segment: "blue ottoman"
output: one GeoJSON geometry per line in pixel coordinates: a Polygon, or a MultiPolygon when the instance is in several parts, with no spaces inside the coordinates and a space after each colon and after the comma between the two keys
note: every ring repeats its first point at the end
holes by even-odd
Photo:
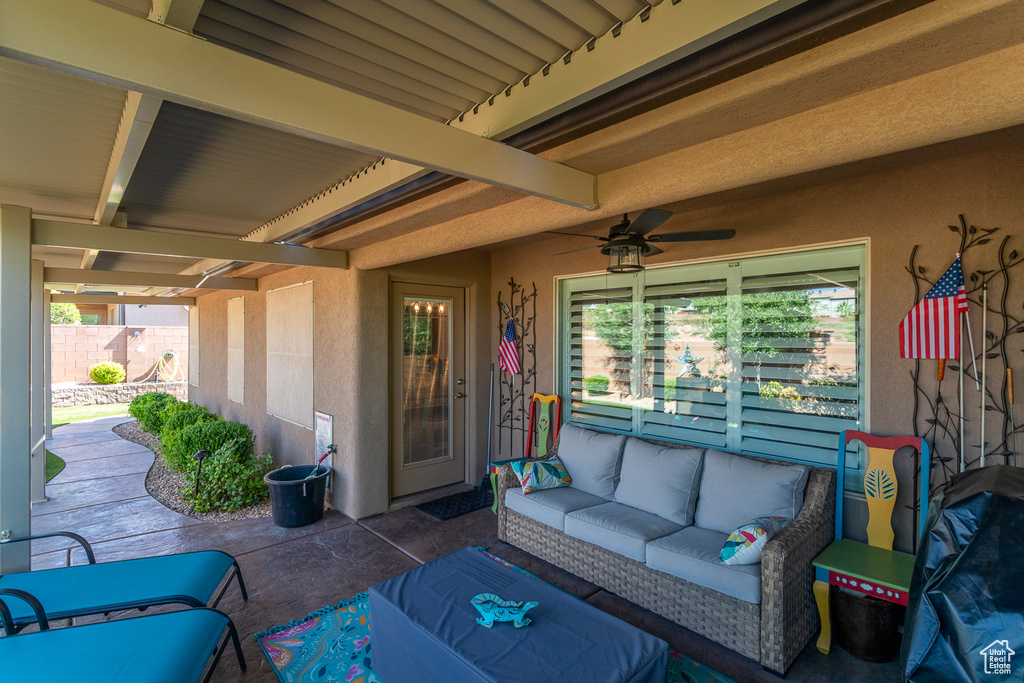
{"type": "Polygon", "coordinates": [[[508,567],[468,547],[371,587],[369,593],[373,639],[372,667],[385,682],[403,683],[453,681],[534,682],[548,680],[600,682],[665,683],[668,651],[668,644],[550,585],[508,567]],[[494,593],[507,600],[540,602],[527,615],[533,622],[521,629],[510,623],[496,623],[489,629],[474,622],[480,615],[469,601],[479,593],[494,593]]]}

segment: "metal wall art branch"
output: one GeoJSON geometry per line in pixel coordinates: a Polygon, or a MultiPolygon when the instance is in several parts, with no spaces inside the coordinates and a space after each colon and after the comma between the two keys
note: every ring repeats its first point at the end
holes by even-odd
{"type": "Polygon", "coordinates": [[[512,375],[499,369],[498,455],[505,458],[522,457],[525,446],[525,437],[528,427],[529,401],[536,388],[536,307],[537,289],[535,283],[531,283],[531,292],[512,278],[508,283],[510,290],[508,305],[504,304],[502,299],[503,293],[499,291],[497,305],[499,312],[498,334],[503,336],[509,315],[504,310],[508,308],[515,325],[521,357],[521,375],[512,375]],[[507,451],[503,447],[507,442],[507,451]]]}
{"type": "MultiPolygon", "coordinates": [[[[983,300],[987,300],[988,327],[979,334],[981,349],[968,349],[966,344],[960,361],[950,361],[949,370],[958,373],[962,362],[964,382],[960,388],[964,393],[963,434],[960,429],[961,413],[955,394],[951,402],[942,395],[942,383],[934,379],[934,372],[922,373],[921,361],[916,359],[911,375],[914,386],[913,420],[915,436],[921,436],[931,443],[932,492],[942,488],[952,476],[959,473],[961,446],[964,450],[964,469],[979,466],[985,456],[987,463],[1024,465],[1016,448],[1016,434],[1024,425],[1017,428],[1013,414],[1012,365],[1021,365],[1022,359],[1019,334],[1024,333],[1024,310],[1010,301],[1011,270],[1024,262],[1024,257],[1009,246],[1010,235],[997,236],[1001,228],[980,228],[969,224],[961,214],[958,225],[949,225],[949,230],[959,236],[959,251],[964,267],[969,309],[967,315],[982,309],[983,300]],[[981,433],[981,402],[971,377],[980,377],[983,354],[991,381],[981,383],[985,390],[984,407],[987,423],[983,440],[981,433]],[[968,264],[988,264],[994,261],[994,267],[969,269],[968,264]],[[994,252],[984,246],[999,243],[994,252]],[[982,296],[986,288],[989,296],[982,296]]],[[[912,276],[915,289],[915,301],[934,284],[926,267],[918,264],[916,258],[919,245],[914,245],[906,271],[912,276]]],[[[940,277],[945,269],[944,264],[936,271],[940,277]]]]}

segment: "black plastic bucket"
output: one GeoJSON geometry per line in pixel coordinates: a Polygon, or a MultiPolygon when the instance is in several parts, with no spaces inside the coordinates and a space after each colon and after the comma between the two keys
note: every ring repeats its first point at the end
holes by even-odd
{"type": "Polygon", "coordinates": [[[317,475],[307,479],[317,466],[311,465],[285,466],[265,475],[264,480],[269,486],[273,520],[276,525],[283,527],[298,527],[310,524],[321,519],[323,512],[327,478],[330,472],[329,467],[321,466],[317,475]]]}

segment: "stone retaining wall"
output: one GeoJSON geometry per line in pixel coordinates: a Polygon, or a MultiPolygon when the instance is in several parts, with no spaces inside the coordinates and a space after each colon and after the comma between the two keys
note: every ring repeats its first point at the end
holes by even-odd
{"type": "Polygon", "coordinates": [[[51,403],[53,407],[59,407],[127,403],[139,395],[156,391],[168,393],[183,401],[187,400],[188,387],[185,381],[175,382],[146,382],[103,385],[93,384],[81,384],[51,389],[51,403]]]}

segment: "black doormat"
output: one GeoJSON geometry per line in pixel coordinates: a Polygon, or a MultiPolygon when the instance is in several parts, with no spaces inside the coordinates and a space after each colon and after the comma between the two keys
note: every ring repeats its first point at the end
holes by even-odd
{"type": "Polygon", "coordinates": [[[419,510],[441,521],[447,520],[456,517],[493,505],[493,494],[490,483],[489,478],[485,477],[479,488],[469,491],[455,494],[415,506],[419,510]]]}

